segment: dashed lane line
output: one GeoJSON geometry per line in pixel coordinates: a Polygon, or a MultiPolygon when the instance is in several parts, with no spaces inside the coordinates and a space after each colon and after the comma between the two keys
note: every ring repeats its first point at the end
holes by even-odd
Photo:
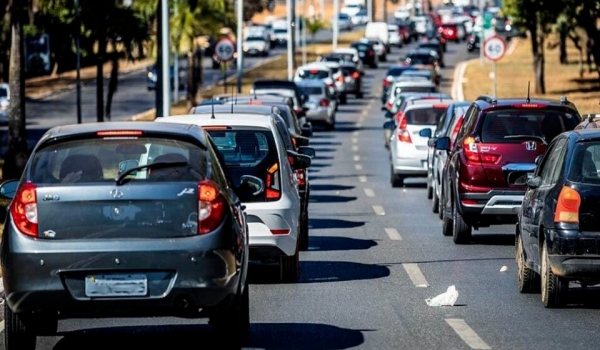
{"type": "Polygon", "coordinates": [[[366,196],[369,197],[375,197],[375,192],[372,190],[374,189],[366,188],[364,190],[366,196]]]}
{"type": "Polygon", "coordinates": [[[361,164],[355,164],[355,169],[358,170],[363,170],[363,168],[361,164]]]}
{"type": "Polygon", "coordinates": [[[453,329],[459,336],[470,348],[474,349],[478,349],[482,350],[491,349],[491,347],[481,339],[473,329],[462,319],[446,319],[446,321],[453,329]]]}
{"type": "Polygon", "coordinates": [[[353,131],[352,135],[354,136],[358,136],[359,135],[359,131],[353,131]]]}
{"type": "Polygon", "coordinates": [[[395,228],[385,228],[385,231],[391,240],[402,240],[402,238],[398,232],[395,228]]]}
{"type": "MultiPolygon", "coordinates": [[[[5,328],[5,321],[3,320],[1,321],[0,322],[0,332],[3,332],[5,328]]],[[[4,307],[8,307],[6,304],[4,307]]]]}
{"type": "Polygon", "coordinates": [[[404,262],[403,267],[409,276],[414,285],[419,288],[427,288],[429,285],[427,281],[416,263],[405,263],[404,262]]]}
{"type": "Polygon", "coordinates": [[[352,148],[352,149],[354,152],[358,152],[359,148],[357,145],[353,145],[352,148]]]}
{"type": "Polygon", "coordinates": [[[359,155],[355,155],[353,158],[355,162],[361,161],[360,160],[360,156],[359,155]]]}
{"type": "Polygon", "coordinates": [[[363,175],[362,175],[358,177],[359,181],[359,182],[364,183],[368,182],[367,181],[367,177],[363,175]]]}
{"type": "Polygon", "coordinates": [[[354,144],[358,143],[358,139],[355,137],[352,138],[352,143],[354,144]]]}
{"type": "Polygon", "coordinates": [[[376,215],[382,216],[385,215],[385,212],[382,206],[377,205],[373,205],[372,207],[376,215]]]}

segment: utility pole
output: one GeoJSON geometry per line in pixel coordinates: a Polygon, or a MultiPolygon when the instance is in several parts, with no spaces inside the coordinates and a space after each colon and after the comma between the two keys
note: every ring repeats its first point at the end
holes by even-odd
{"type": "Polygon", "coordinates": [[[292,59],[294,70],[296,67],[296,55],[295,57],[297,50],[297,35],[298,24],[296,16],[297,11],[296,10],[296,5],[297,1],[295,0],[291,0],[291,9],[292,13],[290,18],[292,27],[292,31],[290,31],[290,37],[292,41],[292,59]]]}
{"type": "Polygon", "coordinates": [[[376,0],[366,0],[367,2],[367,15],[369,19],[369,22],[373,22],[374,15],[373,14],[373,2],[376,0]]]}
{"type": "Polygon", "coordinates": [[[303,20],[302,35],[302,64],[305,65],[307,64],[307,46],[306,35],[307,37],[306,19],[308,18],[307,13],[307,11],[306,0],[301,0],[302,2],[303,14],[304,22],[303,20]]]}
{"type": "Polygon", "coordinates": [[[382,0],[382,21],[387,23],[387,7],[386,0],[382,0]]]}
{"type": "Polygon", "coordinates": [[[81,77],[80,73],[81,67],[81,63],[80,56],[81,58],[80,41],[81,21],[81,17],[79,0],[75,0],[74,4],[76,12],[76,24],[77,26],[75,35],[76,49],[76,97],[77,119],[77,123],[80,124],[82,123],[82,112],[81,89],[81,77]]]}
{"type": "Polygon", "coordinates": [[[244,19],[243,4],[243,0],[237,0],[237,39],[236,43],[237,49],[237,90],[238,94],[242,94],[243,72],[243,61],[244,57],[243,48],[243,29],[244,19]]]}
{"type": "MultiPolygon", "coordinates": [[[[98,35],[98,51],[97,64],[96,87],[96,102],[97,122],[104,122],[104,75],[103,71],[106,52],[106,27],[101,25],[98,35]]],[[[103,12],[102,15],[106,18],[107,14],[103,12]]]]}
{"type": "Polygon", "coordinates": [[[288,80],[292,80],[293,76],[293,68],[294,62],[293,58],[294,58],[292,31],[293,31],[292,20],[293,16],[292,11],[292,0],[286,0],[286,8],[287,30],[287,66],[288,80]]]}
{"type": "Polygon", "coordinates": [[[339,0],[334,0],[333,3],[333,9],[334,11],[333,16],[332,27],[333,31],[332,40],[332,46],[333,50],[336,50],[338,45],[339,27],[338,23],[339,13],[339,0]]]}
{"type": "Polygon", "coordinates": [[[156,109],[157,113],[157,118],[169,116],[170,112],[170,83],[169,58],[170,54],[169,43],[169,9],[168,0],[158,0],[158,11],[157,15],[159,28],[157,38],[158,49],[157,62],[157,82],[156,89],[157,97],[156,99],[157,105],[156,109]]]}
{"type": "MultiPolygon", "coordinates": [[[[179,99],[179,47],[174,47],[174,52],[173,67],[174,65],[173,74],[174,74],[173,79],[174,83],[173,92],[173,103],[177,103],[179,99]]],[[[174,0],[174,17],[178,17],[178,6],[179,0],[174,0]]]]}

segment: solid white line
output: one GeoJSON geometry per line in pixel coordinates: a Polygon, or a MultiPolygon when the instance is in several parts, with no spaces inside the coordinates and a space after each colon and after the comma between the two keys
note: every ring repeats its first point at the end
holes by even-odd
{"type": "Polygon", "coordinates": [[[427,281],[416,263],[406,263],[402,265],[416,287],[423,288],[425,288],[429,286],[428,282],[427,281]]]}
{"type": "Polygon", "coordinates": [[[361,164],[355,164],[355,169],[358,170],[362,170],[363,168],[361,164]]]}
{"type": "Polygon", "coordinates": [[[446,321],[460,337],[467,345],[473,349],[491,349],[491,347],[481,339],[473,329],[462,319],[446,319],[446,321]]]}
{"type": "Polygon", "coordinates": [[[356,155],[353,157],[354,161],[358,162],[359,160],[360,162],[360,156],[356,155]]]}
{"type": "Polygon", "coordinates": [[[353,145],[352,148],[353,151],[356,152],[360,149],[359,148],[357,145],[353,145]]]}
{"type": "Polygon", "coordinates": [[[364,191],[366,196],[369,197],[375,197],[375,194],[373,190],[369,188],[365,188],[364,191]]]}
{"type": "Polygon", "coordinates": [[[391,240],[402,240],[402,238],[398,232],[395,228],[385,228],[385,231],[391,240]]]}
{"type": "Polygon", "coordinates": [[[373,205],[372,207],[376,215],[380,215],[381,216],[385,215],[385,212],[382,206],[377,205],[373,205]]]}
{"type": "Polygon", "coordinates": [[[368,182],[367,181],[367,177],[363,175],[362,175],[357,178],[359,178],[359,182],[364,183],[368,182]]]}

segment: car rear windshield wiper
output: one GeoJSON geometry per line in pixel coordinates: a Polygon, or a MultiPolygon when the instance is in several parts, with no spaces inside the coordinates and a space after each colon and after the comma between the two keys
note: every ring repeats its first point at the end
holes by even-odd
{"type": "Polygon", "coordinates": [[[537,140],[541,141],[544,145],[547,145],[548,144],[544,138],[540,136],[534,135],[507,135],[509,136],[504,136],[505,139],[522,139],[526,140],[528,139],[533,140],[537,140]]]}
{"type": "Polygon", "coordinates": [[[174,167],[178,167],[187,166],[189,162],[181,161],[175,162],[160,162],[143,165],[131,168],[126,170],[118,176],[115,180],[117,186],[121,185],[126,177],[131,174],[137,171],[145,169],[152,169],[150,170],[169,168],[174,167]]]}

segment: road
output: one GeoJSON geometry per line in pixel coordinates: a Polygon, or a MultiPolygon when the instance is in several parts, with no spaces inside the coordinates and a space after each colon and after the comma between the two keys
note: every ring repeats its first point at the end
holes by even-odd
{"type": "MultiPolygon", "coordinates": [[[[339,109],[337,129],[333,132],[317,131],[311,143],[318,152],[310,171],[311,187],[310,221],[311,231],[310,251],[301,253],[301,281],[296,284],[280,284],[271,280],[275,272],[271,267],[253,266],[251,270],[251,335],[246,348],[259,349],[549,349],[596,349],[600,338],[597,331],[600,325],[597,307],[576,306],[558,310],[543,309],[539,294],[521,295],[517,292],[513,228],[509,226],[494,227],[475,232],[472,244],[458,246],[441,234],[441,223],[431,211],[423,179],[407,180],[404,188],[394,189],[390,187],[388,152],[383,146],[379,92],[387,63],[367,72],[368,94],[364,100],[353,100],[339,109]],[[453,284],[460,294],[456,306],[441,308],[427,306],[425,300],[443,292],[453,284]]],[[[38,338],[38,350],[86,349],[92,344],[99,349],[117,349],[144,348],[153,349],[184,348],[184,344],[201,344],[196,348],[208,348],[207,343],[214,340],[204,321],[169,319],[134,320],[80,320],[60,322],[64,336],[38,338]]],[[[464,45],[450,44],[444,78],[453,78],[452,69],[458,61],[468,58],[464,45]]],[[[445,80],[443,90],[449,92],[451,81],[445,80]]],[[[391,57],[396,60],[402,51],[396,49],[391,57]]]]}
{"type": "MultiPolygon", "coordinates": [[[[28,129],[47,129],[54,126],[77,123],[76,98],[75,89],[40,100],[27,100],[26,107],[28,129]]],[[[155,92],[146,90],[146,72],[142,71],[122,76],[119,81],[118,90],[114,96],[111,120],[126,120],[137,114],[155,107],[155,92]]],[[[96,82],[92,81],[82,85],[82,122],[96,122],[96,82]]],[[[223,78],[220,70],[212,69],[211,60],[207,58],[203,60],[204,74],[204,86],[214,84],[223,78]]],[[[251,67],[266,59],[262,57],[245,57],[244,62],[244,68],[251,67]]],[[[320,31],[315,38],[316,41],[324,41],[331,40],[332,33],[328,31],[320,31]]],[[[270,52],[270,57],[285,53],[285,47],[278,47],[270,52]]],[[[106,94],[109,79],[105,79],[105,94],[106,94]]],[[[229,72],[230,76],[235,73],[235,67],[229,72]]],[[[184,97],[185,90],[179,94],[184,97]]],[[[184,61],[182,64],[187,65],[184,61]]]]}

